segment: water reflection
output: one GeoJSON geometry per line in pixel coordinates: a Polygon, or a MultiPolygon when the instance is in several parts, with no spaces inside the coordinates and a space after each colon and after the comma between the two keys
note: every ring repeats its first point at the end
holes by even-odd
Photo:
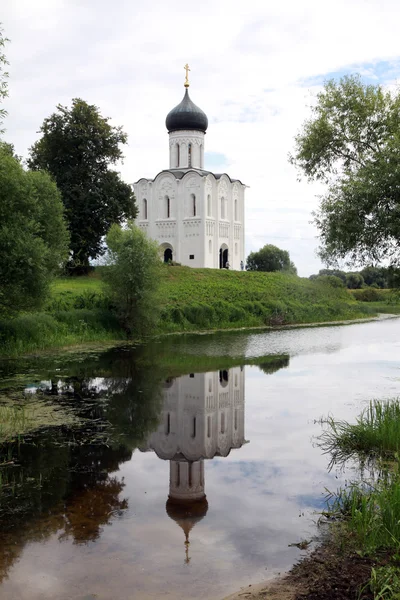
{"type": "Polygon", "coordinates": [[[189,535],[194,526],[207,515],[208,503],[205,491],[205,460],[228,456],[232,449],[240,449],[245,442],[245,375],[243,366],[215,372],[194,373],[172,380],[167,380],[164,385],[162,417],[159,427],[149,438],[146,444],[139,448],[143,452],[154,451],[160,459],[169,460],[169,492],[166,507],[167,515],[181,527],[185,535],[186,563],[190,562],[189,551],[189,535]]]}

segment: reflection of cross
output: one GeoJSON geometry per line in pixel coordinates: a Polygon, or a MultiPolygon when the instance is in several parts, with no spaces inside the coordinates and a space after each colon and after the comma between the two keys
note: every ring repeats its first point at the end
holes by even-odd
{"type": "Polygon", "coordinates": [[[185,87],[189,87],[188,73],[190,70],[188,63],[184,66],[184,68],[186,72],[186,77],[184,85],[185,87]]]}

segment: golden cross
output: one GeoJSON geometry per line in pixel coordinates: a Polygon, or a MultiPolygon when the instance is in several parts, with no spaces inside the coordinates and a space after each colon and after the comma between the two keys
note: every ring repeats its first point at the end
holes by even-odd
{"type": "Polygon", "coordinates": [[[186,88],[189,87],[188,73],[190,70],[189,66],[187,63],[184,67],[184,68],[186,72],[186,77],[184,85],[186,88]]]}

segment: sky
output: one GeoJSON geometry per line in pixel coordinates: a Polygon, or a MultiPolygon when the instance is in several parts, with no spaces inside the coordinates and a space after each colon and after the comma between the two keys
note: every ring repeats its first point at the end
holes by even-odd
{"type": "Polygon", "coordinates": [[[215,172],[225,172],[249,186],[246,192],[246,254],[270,243],[288,250],[301,276],[308,276],[323,267],[317,256],[318,232],[312,223],[312,212],[318,208],[318,195],[324,192],[322,185],[305,182],[288,162],[288,154],[293,150],[294,138],[310,113],[310,107],[326,79],[359,72],[369,83],[393,84],[400,77],[400,50],[398,31],[400,4],[397,0],[338,0],[334,3],[326,0],[247,0],[239,3],[234,0],[204,0],[200,3],[177,0],[33,0],[2,0],[0,15],[5,34],[10,40],[5,50],[9,63],[9,97],[3,104],[7,111],[5,140],[13,143],[18,154],[26,157],[44,119],[53,113],[57,104],[70,105],[73,98],[80,98],[99,107],[101,114],[111,118],[112,124],[121,125],[128,135],[124,162],[118,167],[124,180],[131,183],[142,177],[152,177],[169,166],[169,150],[165,116],[184,97],[184,64],[190,64],[190,93],[192,100],[206,112],[209,122],[205,145],[205,168],[215,172]]]}

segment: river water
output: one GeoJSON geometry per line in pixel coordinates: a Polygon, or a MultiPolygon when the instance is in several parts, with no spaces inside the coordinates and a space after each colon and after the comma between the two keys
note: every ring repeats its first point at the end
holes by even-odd
{"type": "Polygon", "coordinates": [[[171,338],[136,349],[125,348],[75,355],[70,353],[22,362],[6,361],[0,367],[0,434],[2,438],[0,462],[0,596],[2,600],[208,599],[218,600],[243,586],[262,581],[290,568],[303,554],[293,543],[318,536],[318,511],[324,508],[326,489],[334,490],[356,472],[327,469],[329,461],[315,442],[323,427],[319,419],[332,413],[336,418],[353,419],[370,399],[400,396],[400,319],[335,327],[320,327],[257,333],[220,334],[171,338]]]}

